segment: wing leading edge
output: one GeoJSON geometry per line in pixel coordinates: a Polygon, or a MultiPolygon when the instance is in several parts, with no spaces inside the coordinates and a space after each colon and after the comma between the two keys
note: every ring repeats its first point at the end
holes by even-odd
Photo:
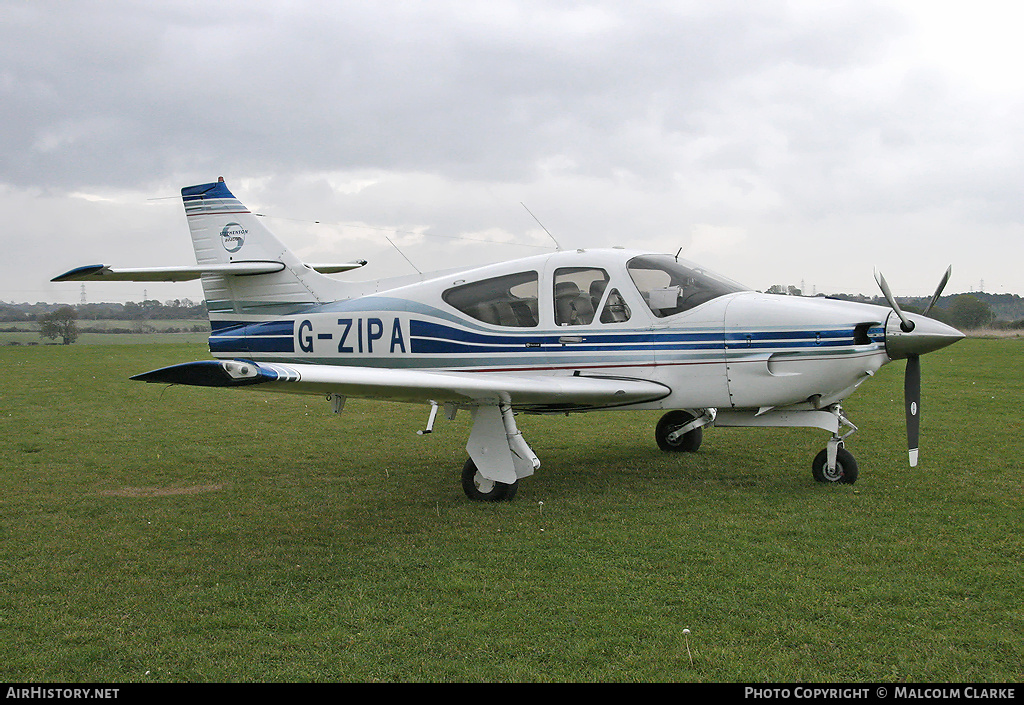
{"type": "Polygon", "coordinates": [[[211,361],[189,362],[133,376],[133,380],[157,383],[218,387],[259,387],[268,391],[346,396],[408,402],[425,402],[466,404],[507,403],[524,410],[555,411],[614,407],[659,400],[672,391],[662,384],[645,380],[579,376],[531,376],[490,373],[388,369],[300,364],[289,365],[239,360],[211,361]]]}

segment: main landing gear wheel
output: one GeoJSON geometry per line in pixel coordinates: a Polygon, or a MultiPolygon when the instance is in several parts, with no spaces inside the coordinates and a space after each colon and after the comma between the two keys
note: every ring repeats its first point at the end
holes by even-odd
{"type": "Polygon", "coordinates": [[[471,458],[466,461],[462,471],[462,485],[464,492],[469,499],[476,501],[509,501],[513,499],[517,491],[518,481],[508,484],[490,480],[484,477],[478,470],[471,458]]]}
{"type": "Polygon", "coordinates": [[[820,450],[812,464],[812,472],[815,480],[822,483],[854,484],[858,477],[858,466],[852,454],[843,448],[837,449],[836,465],[835,469],[830,471],[827,467],[827,449],[820,450]]]}
{"type": "Polygon", "coordinates": [[[703,428],[698,426],[672,441],[667,437],[677,429],[693,421],[696,417],[688,412],[681,410],[675,410],[667,413],[659,420],[655,433],[658,446],[662,451],[691,452],[696,452],[702,443],[703,433],[703,428]]]}

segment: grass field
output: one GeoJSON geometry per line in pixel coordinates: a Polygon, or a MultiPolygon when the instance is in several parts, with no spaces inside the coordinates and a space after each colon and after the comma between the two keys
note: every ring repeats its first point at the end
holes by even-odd
{"type": "Polygon", "coordinates": [[[544,463],[537,476],[524,480],[513,503],[469,503],[458,485],[470,415],[439,421],[432,435],[418,436],[427,408],[350,400],[340,417],[321,398],[139,384],[127,376],[163,365],[207,357],[204,344],[0,347],[0,459],[4,488],[0,496],[0,679],[14,682],[281,681],[801,681],[1020,682],[1024,660],[1020,456],[1019,407],[1024,395],[1024,341],[970,339],[924,358],[922,463],[907,468],[902,410],[902,362],[887,366],[846,403],[846,411],[861,430],[848,442],[862,469],[857,485],[831,487],[813,482],[809,463],[828,435],[814,430],[710,429],[698,454],[662,454],[652,440],[657,414],[623,412],[550,418],[519,416],[521,429],[544,463]]]}

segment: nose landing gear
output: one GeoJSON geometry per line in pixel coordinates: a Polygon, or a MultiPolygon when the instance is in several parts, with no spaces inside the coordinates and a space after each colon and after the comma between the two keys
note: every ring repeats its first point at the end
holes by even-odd
{"type": "Polygon", "coordinates": [[[812,473],[815,480],[822,483],[831,483],[852,484],[858,479],[858,466],[852,454],[844,448],[845,439],[858,430],[843,414],[841,407],[837,404],[830,408],[837,421],[836,429],[828,442],[827,447],[818,453],[812,464],[812,473]],[[844,434],[840,434],[839,429],[844,425],[851,429],[844,434]]]}

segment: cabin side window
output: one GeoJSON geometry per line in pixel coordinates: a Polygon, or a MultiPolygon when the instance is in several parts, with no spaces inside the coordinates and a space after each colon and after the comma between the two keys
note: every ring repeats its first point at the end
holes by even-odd
{"type": "Polygon", "coordinates": [[[538,325],[538,274],[534,271],[506,275],[455,286],[445,291],[442,295],[443,300],[461,312],[475,319],[488,324],[511,327],[534,327],[538,325]]]}
{"type": "Polygon", "coordinates": [[[581,267],[557,268],[554,277],[554,318],[557,326],[587,325],[593,322],[600,299],[609,280],[607,273],[602,269],[581,267]]]}
{"type": "Polygon", "coordinates": [[[630,314],[629,308],[616,288],[609,289],[609,277],[605,269],[584,267],[557,268],[554,278],[554,314],[556,326],[589,325],[598,320],[602,323],[615,323],[629,320],[630,314]]]}

